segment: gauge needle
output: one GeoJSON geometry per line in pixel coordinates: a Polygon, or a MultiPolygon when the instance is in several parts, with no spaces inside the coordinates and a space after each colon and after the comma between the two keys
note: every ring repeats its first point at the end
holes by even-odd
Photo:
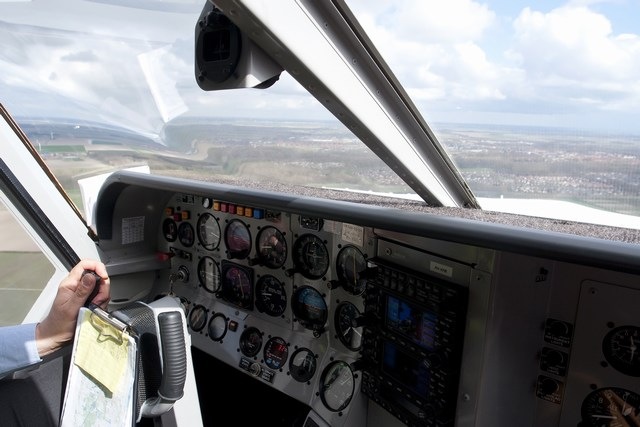
{"type": "Polygon", "coordinates": [[[357,284],[357,277],[356,264],[356,260],[354,256],[353,259],[353,268],[354,276],[353,274],[354,284],[354,288],[357,284]]]}
{"type": "Polygon", "coordinates": [[[616,419],[617,417],[609,415],[592,415],[592,418],[605,419],[616,419]]]}
{"type": "Polygon", "coordinates": [[[637,349],[637,345],[636,347],[633,337],[631,335],[630,340],[631,345],[630,348],[631,352],[630,357],[630,361],[633,361],[636,349],[637,349]]]}

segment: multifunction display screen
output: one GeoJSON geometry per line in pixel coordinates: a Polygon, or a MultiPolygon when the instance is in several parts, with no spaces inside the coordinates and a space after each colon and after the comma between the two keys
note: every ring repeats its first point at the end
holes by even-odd
{"type": "Polygon", "coordinates": [[[438,318],[435,313],[416,308],[410,305],[406,302],[388,294],[386,300],[386,316],[385,323],[388,330],[398,333],[410,340],[415,344],[427,350],[434,350],[434,343],[435,327],[438,318]]]}
{"type": "Polygon", "coordinates": [[[424,359],[418,359],[406,351],[400,348],[395,343],[385,340],[384,344],[382,362],[382,370],[391,377],[400,382],[416,394],[422,399],[426,399],[428,391],[431,370],[424,359]]]}

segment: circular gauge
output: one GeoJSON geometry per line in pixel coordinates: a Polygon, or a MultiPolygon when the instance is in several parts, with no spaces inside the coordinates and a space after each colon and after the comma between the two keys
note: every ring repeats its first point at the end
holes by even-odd
{"type": "Polygon", "coordinates": [[[218,292],[220,288],[220,273],[218,265],[211,257],[205,256],[199,261],[198,268],[198,278],[200,283],[205,290],[212,293],[218,292]]]}
{"type": "Polygon", "coordinates": [[[225,230],[225,243],[227,248],[228,258],[242,259],[246,258],[249,254],[251,250],[251,236],[246,224],[240,220],[236,219],[229,222],[225,230]]]}
{"type": "Polygon", "coordinates": [[[163,222],[162,228],[164,237],[168,242],[174,242],[178,236],[177,226],[175,222],[172,218],[166,218],[163,222]]]}
{"type": "Polygon", "coordinates": [[[328,252],[325,244],[320,238],[312,234],[305,234],[298,238],[294,245],[294,261],[297,271],[307,278],[314,280],[322,278],[328,269],[330,261],[328,252]]]}
{"type": "Polygon", "coordinates": [[[581,409],[582,420],[585,427],[591,426],[596,427],[619,427],[637,425],[640,418],[640,395],[631,391],[622,388],[614,387],[597,389],[592,392],[584,399],[581,409]]]}
{"type": "Polygon", "coordinates": [[[335,314],[335,320],[336,332],[340,341],[349,349],[353,351],[357,351],[361,348],[362,342],[362,335],[363,331],[361,326],[356,326],[356,321],[360,316],[360,312],[356,306],[349,302],[343,302],[338,305],[335,314]]]}
{"type": "Polygon", "coordinates": [[[287,257],[287,244],[282,232],[273,226],[269,226],[261,229],[257,237],[257,253],[259,261],[261,264],[270,268],[279,268],[284,265],[287,257]]]}
{"type": "Polygon", "coordinates": [[[326,322],[328,312],[326,303],[321,293],[315,289],[309,286],[303,286],[295,290],[292,299],[292,309],[294,314],[302,325],[309,329],[317,330],[323,328],[326,322]]]}
{"type": "Polygon", "coordinates": [[[205,307],[201,305],[195,305],[191,311],[189,315],[189,325],[191,329],[197,332],[202,330],[206,324],[207,320],[207,311],[205,307]]]}
{"type": "Polygon", "coordinates": [[[223,261],[222,266],[222,295],[225,300],[241,308],[248,309],[253,309],[253,286],[252,271],[248,268],[231,263],[223,261]]]}
{"type": "Polygon", "coordinates": [[[343,361],[334,361],[327,366],[322,374],[320,389],[321,400],[328,409],[335,412],[341,411],[347,407],[353,395],[355,388],[354,374],[349,364],[343,361]]]}
{"type": "Polygon", "coordinates": [[[187,316],[191,307],[192,303],[187,298],[180,296],[179,298],[181,307],[185,315],[186,316],[187,316]]]}
{"type": "Polygon", "coordinates": [[[253,327],[249,327],[242,332],[240,339],[240,349],[243,354],[248,357],[253,357],[258,354],[262,346],[262,334],[257,328],[253,327]]]}
{"type": "Polygon", "coordinates": [[[288,347],[286,342],[283,338],[277,337],[271,337],[265,345],[263,354],[264,358],[264,363],[270,368],[276,370],[282,368],[286,363],[288,355],[288,347]]]}
{"type": "Polygon", "coordinates": [[[197,224],[198,238],[201,245],[208,250],[213,250],[218,247],[221,237],[221,230],[217,219],[211,213],[204,213],[199,218],[197,224]]]}
{"type": "Polygon", "coordinates": [[[340,283],[350,294],[359,295],[364,291],[366,285],[365,272],[367,267],[365,258],[361,251],[354,246],[349,245],[342,248],[338,254],[336,262],[336,272],[340,283]]]}
{"type": "Polygon", "coordinates": [[[216,313],[210,318],[208,326],[208,334],[210,338],[214,341],[221,341],[226,334],[227,330],[227,318],[221,313],[216,313]]]}
{"type": "Polygon", "coordinates": [[[275,317],[283,314],[286,309],[287,303],[287,298],[285,289],[282,283],[276,278],[270,275],[261,276],[256,285],[256,307],[259,311],[275,317]]]}
{"type": "Polygon", "coordinates": [[[602,349],[607,362],[615,369],[627,375],[636,377],[640,376],[640,327],[627,325],[618,327],[610,331],[603,340],[602,349]]]}
{"type": "Polygon", "coordinates": [[[194,243],[194,230],[191,224],[187,222],[182,222],[178,227],[178,238],[180,242],[186,247],[191,247],[194,243]]]}
{"type": "Polygon", "coordinates": [[[297,381],[302,382],[306,382],[310,380],[315,373],[317,366],[317,362],[316,357],[312,351],[306,348],[298,348],[292,355],[289,362],[290,375],[297,381]]]}

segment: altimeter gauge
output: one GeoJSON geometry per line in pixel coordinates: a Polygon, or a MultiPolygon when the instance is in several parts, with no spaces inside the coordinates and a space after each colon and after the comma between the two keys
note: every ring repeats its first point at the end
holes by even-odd
{"type": "Polygon", "coordinates": [[[620,427],[640,425],[640,395],[631,391],[622,388],[614,387],[609,387],[596,390],[590,393],[584,400],[582,404],[581,413],[583,423],[580,425],[598,427],[620,427]]]}
{"type": "Polygon", "coordinates": [[[356,306],[349,302],[342,302],[337,307],[335,315],[335,321],[336,333],[340,341],[349,349],[353,351],[358,351],[362,345],[362,340],[363,328],[356,323],[361,316],[360,312],[356,306]]]}

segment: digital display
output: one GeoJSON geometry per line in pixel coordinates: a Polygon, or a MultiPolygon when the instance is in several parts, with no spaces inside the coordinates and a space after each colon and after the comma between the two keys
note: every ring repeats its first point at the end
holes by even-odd
{"type": "Polygon", "coordinates": [[[386,325],[389,330],[396,332],[409,339],[415,344],[428,350],[433,350],[434,344],[435,327],[438,318],[435,313],[418,309],[395,297],[388,295],[386,301],[386,325]]]}
{"type": "Polygon", "coordinates": [[[427,395],[430,376],[430,370],[425,360],[419,360],[396,346],[396,344],[385,340],[383,349],[382,368],[383,372],[387,374],[418,395],[421,399],[426,399],[427,395]]]}

